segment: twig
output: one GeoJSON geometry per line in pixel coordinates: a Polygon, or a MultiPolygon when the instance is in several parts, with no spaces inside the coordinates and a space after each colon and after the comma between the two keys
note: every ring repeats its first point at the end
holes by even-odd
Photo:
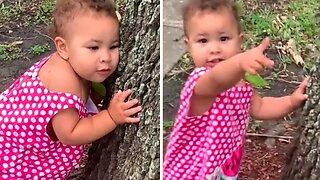
{"type": "Polygon", "coordinates": [[[29,40],[37,38],[35,37],[25,38],[19,37],[15,37],[2,34],[0,34],[0,36],[7,38],[14,39],[19,39],[19,38],[23,40],[29,40]]]}
{"type": "Polygon", "coordinates": [[[250,133],[246,133],[247,136],[250,136],[263,137],[277,138],[286,139],[293,139],[293,137],[289,136],[280,136],[276,135],[264,134],[250,133]]]}
{"type": "Polygon", "coordinates": [[[261,157],[256,160],[260,160],[264,158],[269,154],[267,153],[265,154],[261,157]]]}
{"type": "Polygon", "coordinates": [[[300,85],[301,83],[302,82],[294,81],[290,81],[280,78],[276,79],[279,81],[287,82],[286,83],[300,85]]]}
{"type": "Polygon", "coordinates": [[[53,41],[53,39],[49,36],[40,32],[41,31],[36,30],[34,31],[41,35],[53,41]]]}
{"type": "Polygon", "coordinates": [[[291,142],[289,138],[289,140],[285,139],[278,138],[280,139],[277,140],[281,142],[290,143],[291,142]]]}

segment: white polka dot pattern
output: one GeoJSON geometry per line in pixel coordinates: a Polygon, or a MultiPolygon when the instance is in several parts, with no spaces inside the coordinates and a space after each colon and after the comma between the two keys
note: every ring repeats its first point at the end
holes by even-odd
{"type": "Polygon", "coordinates": [[[177,115],[177,119],[168,144],[164,164],[164,179],[170,180],[183,179],[204,179],[214,172],[215,168],[219,166],[225,162],[239,146],[243,144],[245,133],[247,126],[249,108],[252,95],[252,86],[248,83],[243,86],[233,87],[217,96],[215,101],[207,112],[200,116],[187,117],[189,103],[195,84],[199,77],[210,69],[204,68],[196,68],[190,75],[181,94],[180,107],[177,115]]]}
{"type": "Polygon", "coordinates": [[[47,61],[48,57],[38,62],[25,73],[17,80],[5,91],[0,96],[0,179],[65,179],[70,171],[78,164],[83,154],[83,146],[69,146],[56,141],[51,140],[47,132],[47,125],[51,118],[60,111],[67,108],[77,108],[80,113],[80,118],[87,116],[85,107],[79,97],[66,93],[52,92],[45,88],[37,75],[37,73],[43,64],[47,61]]]}

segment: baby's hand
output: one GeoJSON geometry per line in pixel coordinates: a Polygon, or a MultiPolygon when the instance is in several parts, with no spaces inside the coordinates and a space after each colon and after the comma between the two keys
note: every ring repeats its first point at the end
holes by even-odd
{"type": "Polygon", "coordinates": [[[140,106],[132,107],[139,103],[137,99],[133,99],[129,101],[125,102],[125,99],[131,94],[131,90],[127,90],[123,92],[122,91],[118,91],[111,100],[110,102],[109,109],[108,107],[109,114],[114,122],[117,124],[130,123],[135,123],[140,121],[140,119],[138,118],[129,117],[141,111],[142,107],[140,106]]]}
{"type": "Polygon", "coordinates": [[[265,70],[266,67],[271,68],[273,67],[274,63],[273,61],[266,57],[263,53],[268,46],[270,41],[269,38],[265,38],[260,45],[243,53],[243,58],[241,58],[240,62],[240,66],[243,70],[244,71],[249,73],[253,75],[255,75],[264,70],[265,70]]]}
{"type": "Polygon", "coordinates": [[[291,104],[294,109],[300,106],[308,97],[308,95],[304,93],[306,93],[306,88],[308,84],[308,82],[310,78],[311,77],[306,77],[295,91],[291,94],[290,98],[291,102],[291,104]]]}

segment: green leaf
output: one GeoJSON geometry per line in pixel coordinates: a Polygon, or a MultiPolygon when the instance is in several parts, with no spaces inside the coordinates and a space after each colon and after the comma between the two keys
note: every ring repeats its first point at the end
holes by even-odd
{"type": "Polygon", "coordinates": [[[171,120],[169,121],[163,121],[163,128],[166,129],[170,129],[172,126],[173,128],[174,122],[175,121],[171,120]]]}
{"type": "Polygon", "coordinates": [[[93,81],[92,86],[93,90],[100,94],[101,96],[105,97],[106,95],[106,90],[105,86],[101,83],[94,83],[93,81]]]}
{"type": "Polygon", "coordinates": [[[264,88],[269,86],[268,82],[259,75],[254,75],[247,73],[245,73],[245,80],[249,82],[254,86],[252,87],[259,88],[264,88]]]}

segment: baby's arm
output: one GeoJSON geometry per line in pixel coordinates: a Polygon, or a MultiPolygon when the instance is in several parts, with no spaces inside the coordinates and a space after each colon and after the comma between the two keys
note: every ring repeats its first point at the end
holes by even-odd
{"type": "Polygon", "coordinates": [[[263,71],[266,67],[271,68],[274,62],[269,59],[263,54],[264,50],[268,47],[269,43],[269,39],[267,37],[259,46],[242,53],[240,53],[224,61],[219,63],[207,73],[200,77],[195,87],[195,92],[194,90],[195,95],[214,97],[222,92],[223,92],[230,88],[240,81],[244,76],[245,72],[248,72],[252,74],[256,74],[261,71],[263,71]]]}
{"type": "Polygon", "coordinates": [[[260,120],[273,120],[281,118],[285,116],[289,113],[293,111],[301,105],[303,101],[307,99],[307,95],[305,94],[305,90],[307,86],[308,81],[307,77],[292,94],[288,96],[278,97],[262,97],[255,91],[254,90],[252,104],[250,111],[250,115],[254,118],[260,120]]]}
{"type": "Polygon", "coordinates": [[[269,39],[267,38],[257,47],[242,53],[240,53],[226,60],[219,63],[213,68],[209,71],[201,76],[198,80],[195,86],[191,101],[190,109],[187,115],[200,115],[205,112],[209,108],[212,103],[212,100],[219,94],[225,91],[233,86],[241,80],[244,76],[245,72],[248,72],[252,74],[256,74],[261,71],[263,71],[266,67],[271,68],[273,65],[273,61],[264,56],[263,52],[269,44],[269,39]]]}
{"type": "Polygon", "coordinates": [[[56,135],[60,141],[64,144],[75,145],[85,144],[90,143],[100,138],[114,130],[117,124],[139,122],[139,118],[134,118],[130,116],[135,114],[142,110],[141,106],[133,107],[135,105],[139,102],[136,98],[125,103],[125,99],[130,95],[131,91],[128,90],[123,92],[119,92],[113,97],[107,110],[103,110],[95,115],[90,117],[84,118],[80,120],[78,112],[76,109],[68,109],[64,110],[56,115],[52,120],[52,124],[56,135]]]}

